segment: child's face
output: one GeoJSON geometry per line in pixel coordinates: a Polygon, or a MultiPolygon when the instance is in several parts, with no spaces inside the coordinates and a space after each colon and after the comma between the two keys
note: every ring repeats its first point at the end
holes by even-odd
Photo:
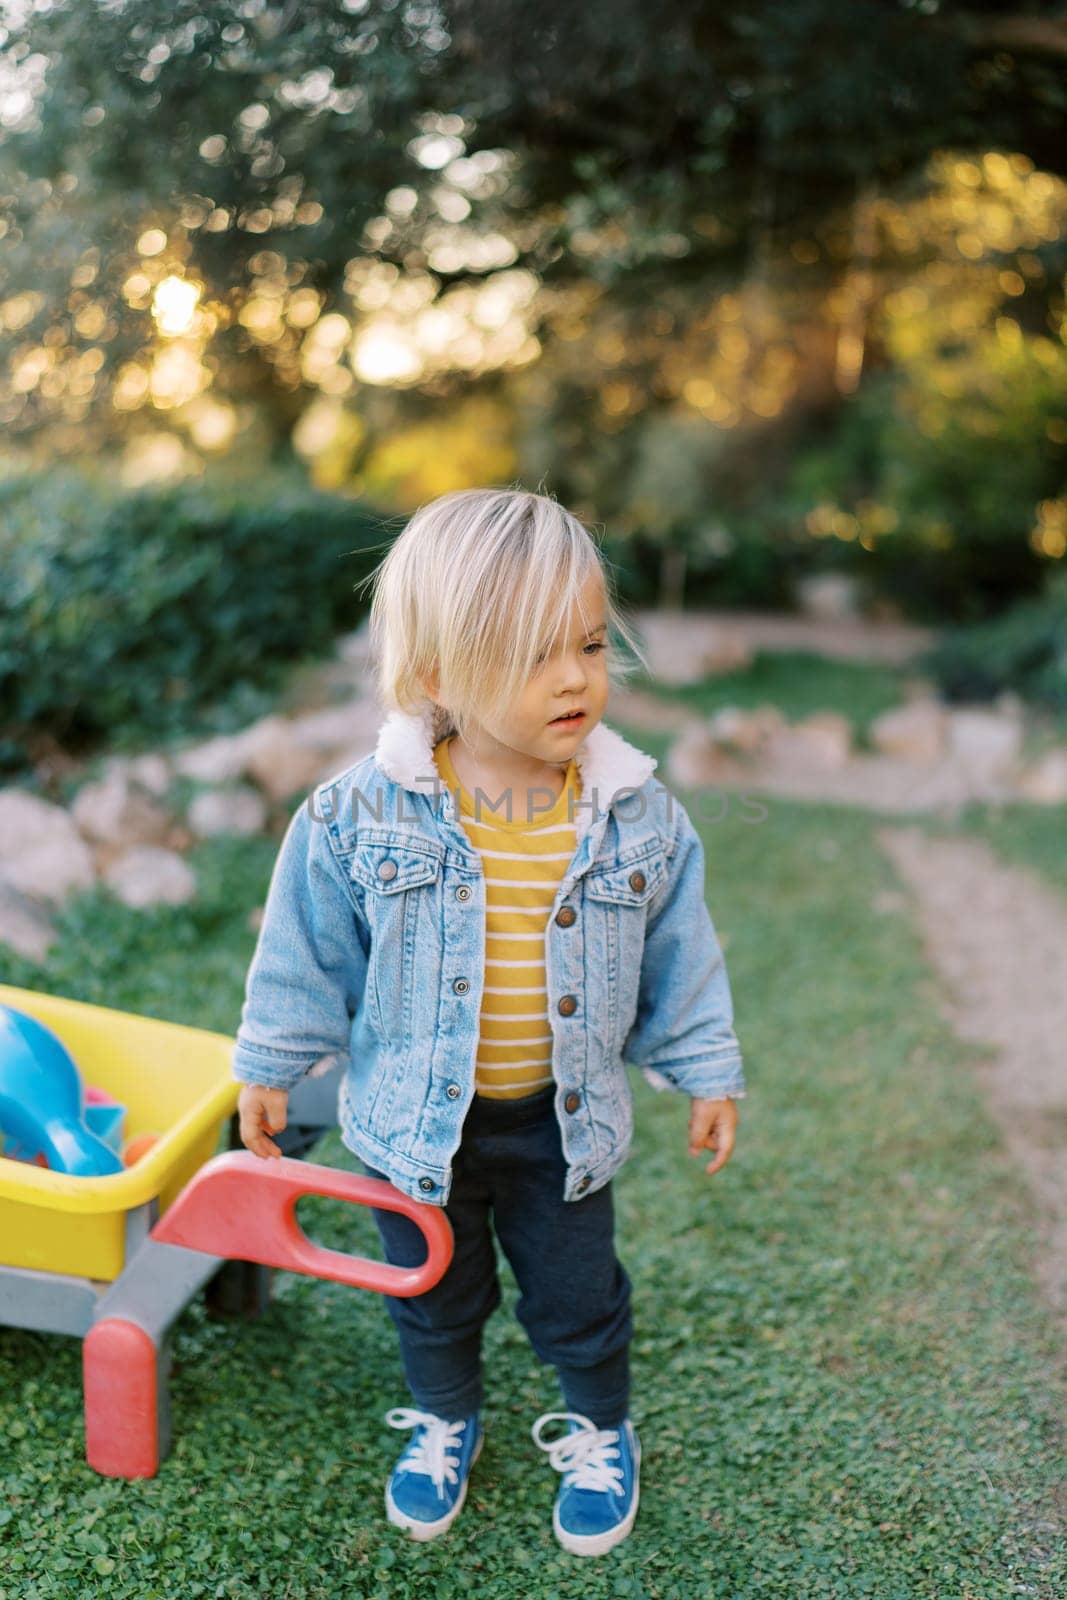
{"type": "MultiPolygon", "coordinates": [[[[487,765],[513,766],[516,756],[565,768],[577,747],[604,715],[609,693],[606,653],[605,599],[602,579],[594,572],[581,592],[586,618],[584,625],[577,603],[572,609],[564,639],[559,639],[540,662],[503,721],[491,728],[479,724],[472,738],[470,752],[474,759],[487,765]],[[582,711],[580,718],[563,722],[555,719],[570,709],[582,711]]],[[[437,685],[434,679],[426,688],[436,699],[437,685]]]]}
{"type": "Polygon", "coordinates": [[[606,653],[605,601],[602,580],[593,573],[582,592],[586,623],[576,603],[569,617],[565,639],[558,639],[547,655],[541,659],[502,727],[493,730],[500,743],[533,759],[565,766],[578,746],[604,714],[609,692],[606,653]],[[570,709],[582,711],[581,717],[567,721],[555,720],[570,709]]]}

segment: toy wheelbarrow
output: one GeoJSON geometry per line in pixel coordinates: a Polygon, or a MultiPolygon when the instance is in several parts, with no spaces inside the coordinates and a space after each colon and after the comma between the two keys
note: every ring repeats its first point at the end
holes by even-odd
{"type": "MultiPolygon", "coordinates": [[[[123,1172],[97,1177],[74,1176],[0,1156],[0,1323],[82,1337],[86,1462],[102,1476],[154,1477],[171,1444],[168,1386],[172,1325],[189,1301],[229,1264],[255,1263],[261,1293],[245,1312],[263,1310],[263,1269],[282,1269],[398,1296],[418,1296],[439,1281],[451,1261],[455,1239],[444,1210],[409,1198],[388,1182],[283,1156],[264,1160],[243,1149],[215,1153],[227,1118],[233,1140],[239,1084],[229,1071],[234,1041],[225,1035],[0,984],[0,1001],[30,1014],[54,1031],[90,1079],[128,1108],[129,1133],[156,1132],[158,1142],[123,1172]],[[311,1193],[410,1215],[427,1240],[427,1259],[417,1267],[400,1267],[315,1245],[294,1217],[297,1199],[311,1193]]],[[[320,1083],[318,1127],[299,1129],[299,1091],[290,1096],[294,1132],[307,1143],[331,1121],[320,1083]]]]}

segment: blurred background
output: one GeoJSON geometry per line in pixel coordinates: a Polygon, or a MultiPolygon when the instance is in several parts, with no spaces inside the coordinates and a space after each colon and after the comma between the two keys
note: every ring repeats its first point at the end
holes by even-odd
{"type": "MultiPolygon", "coordinates": [[[[748,1083],[735,1155],[713,1183],[678,1159],[686,1109],[633,1074],[636,1157],[618,1178],[619,1234],[646,1309],[634,1348],[640,1422],[650,1422],[647,1508],[617,1561],[592,1573],[555,1558],[548,1481],[535,1483],[516,1418],[555,1395],[512,1315],[516,1284],[487,1335],[498,1427],[468,1528],[403,1560],[405,1596],[511,1595],[534,1561],[544,1600],[687,1600],[695,1593],[984,1600],[1067,1594],[1062,1357],[1067,1344],[1067,989],[1067,19],[1059,0],[583,0],[9,0],[0,6],[0,983],[233,1034],[281,834],[312,786],[373,750],[380,720],[368,668],[365,579],[418,504],[455,487],[508,484],[553,494],[594,531],[646,653],[606,717],[655,758],[703,833],[708,901],[728,963],[748,1083]]],[[[182,1433],[166,1475],[122,1499],[85,1491],[77,1343],[0,1326],[0,1599],[62,1596],[337,1595],[337,1561],[361,1597],[396,1592],[398,1552],[368,1510],[381,1498],[381,1407],[404,1392],[385,1306],[281,1273],[271,1316],[235,1331],[190,1304],[176,1328],[182,1433]]],[[[328,1201],[313,1211],[317,1239],[375,1254],[370,1218],[328,1201]]],[[[332,1128],[318,1159],[353,1165],[332,1128]]]]}
{"type": "Polygon", "coordinates": [[[513,482],[546,488],[598,529],[624,599],[636,607],[822,611],[938,628],[937,684],[954,699],[986,699],[1007,688],[1067,712],[1067,453],[1065,27],[1057,7],[925,1],[562,5],[333,3],[14,3],[4,5],[0,89],[0,491],[5,589],[0,616],[0,770],[27,775],[27,762],[146,727],[232,720],[220,700],[256,696],[277,664],[321,649],[365,612],[355,587],[417,504],[455,486],[513,482]]]}

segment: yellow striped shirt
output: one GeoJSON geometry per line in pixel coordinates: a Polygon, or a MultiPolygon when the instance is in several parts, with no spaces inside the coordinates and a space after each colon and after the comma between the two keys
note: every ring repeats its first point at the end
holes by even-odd
{"type": "MultiPolygon", "coordinates": [[[[461,825],[481,858],[486,887],[486,965],[475,1079],[475,1093],[483,1097],[516,1099],[530,1096],[553,1083],[551,1030],[548,1018],[544,950],[545,931],[555,892],[576,849],[575,809],[581,786],[573,757],[566,769],[564,786],[551,809],[537,809],[527,822],[527,795],[519,785],[513,788],[510,823],[505,786],[482,791],[476,821],[474,800],[459,781],[449,755],[449,737],[435,745],[434,756],[444,784],[459,798],[461,825]]],[[[535,790],[532,805],[543,808],[549,796],[535,790]]]]}

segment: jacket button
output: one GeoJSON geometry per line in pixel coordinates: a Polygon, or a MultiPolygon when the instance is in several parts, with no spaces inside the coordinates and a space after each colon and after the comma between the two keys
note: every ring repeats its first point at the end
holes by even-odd
{"type": "Polygon", "coordinates": [[[453,986],[454,992],[460,995],[465,995],[471,987],[468,979],[460,977],[455,980],[453,986]]]}
{"type": "Polygon", "coordinates": [[[571,926],[576,920],[576,912],[573,907],[567,906],[562,906],[558,912],[555,919],[560,926],[567,927],[571,926]]]}
{"type": "Polygon", "coordinates": [[[460,901],[465,902],[471,898],[472,892],[471,888],[467,885],[459,885],[456,890],[456,899],[460,901]]]}
{"type": "Polygon", "coordinates": [[[577,1110],[580,1104],[580,1097],[575,1091],[567,1094],[564,1102],[565,1110],[570,1113],[572,1113],[577,1110]]]}
{"type": "Polygon", "coordinates": [[[581,1193],[585,1191],[588,1188],[591,1181],[591,1176],[587,1173],[576,1186],[576,1192],[581,1193]]]}
{"type": "Polygon", "coordinates": [[[379,864],[377,869],[379,877],[385,880],[391,880],[396,876],[398,868],[396,862],[391,859],[383,859],[379,864]]]}
{"type": "Polygon", "coordinates": [[[637,892],[643,890],[646,884],[646,879],[644,874],[639,871],[635,871],[630,875],[629,880],[630,887],[637,892]]]}
{"type": "Polygon", "coordinates": [[[454,1100],[459,1097],[462,1091],[459,1085],[455,1083],[451,1083],[447,1085],[445,1092],[448,1098],[454,1100]]]}
{"type": "Polygon", "coordinates": [[[433,1180],[427,1177],[424,1177],[419,1180],[419,1187],[424,1191],[432,1191],[436,1186],[433,1180]]]}
{"type": "Polygon", "coordinates": [[[573,1014],[577,1008],[577,1000],[575,996],[571,995],[565,995],[558,1001],[558,1011],[562,1014],[568,1016],[573,1014]]]}

